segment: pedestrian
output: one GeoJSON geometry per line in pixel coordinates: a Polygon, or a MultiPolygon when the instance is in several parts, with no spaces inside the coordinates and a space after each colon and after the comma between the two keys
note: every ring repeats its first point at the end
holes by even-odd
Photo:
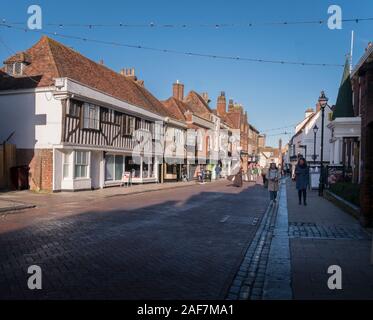
{"type": "Polygon", "coordinates": [[[276,203],[278,188],[279,190],[279,173],[278,168],[277,168],[275,163],[271,163],[267,174],[268,186],[268,190],[270,194],[270,200],[272,200],[276,203]]]}
{"type": "Polygon", "coordinates": [[[300,206],[302,203],[302,195],[303,197],[303,203],[306,207],[307,203],[307,188],[309,184],[309,168],[304,158],[300,158],[297,165],[296,166],[295,171],[296,189],[298,190],[298,194],[299,204],[300,206]]]}
{"type": "Polygon", "coordinates": [[[233,185],[237,187],[242,187],[243,183],[242,176],[243,172],[243,168],[241,166],[239,170],[237,173],[234,177],[233,185]]]}
{"type": "Polygon", "coordinates": [[[220,176],[221,168],[219,164],[217,164],[215,168],[215,172],[216,180],[219,180],[220,178],[220,176]]]}
{"type": "Polygon", "coordinates": [[[266,183],[267,181],[266,177],[267,173],[267,169],[268,168],[264,167],[261,172],[262,179],[263,183],[263,186],[266,187],[266,183]]]}

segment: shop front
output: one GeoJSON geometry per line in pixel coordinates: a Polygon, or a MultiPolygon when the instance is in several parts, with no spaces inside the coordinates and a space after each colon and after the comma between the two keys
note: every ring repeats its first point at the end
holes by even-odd
{"type": "Polygon", "coordinates": [[[129,178],[131,183],[150,183],[158,181],[158,162],[154,156],[140,156],[135,158],[131,155],[125,154],[106,153],[104,157],[105,161],[105,180],[104,187],[118,185],[126,182],[129,178]]]}

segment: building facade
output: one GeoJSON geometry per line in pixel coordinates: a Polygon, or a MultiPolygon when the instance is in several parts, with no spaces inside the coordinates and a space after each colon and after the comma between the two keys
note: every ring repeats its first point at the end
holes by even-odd
{"type": "Polygon", "coordinates": [[[371,226],[373,223],[373,45],[370,43],[365,53],[355,67],[351,74],[353,94],[353,107],[354,115],[360,116],[361,120],[360,153],[360,166],[361,170],[360,175],[360,185],[361,183],[360,193],[361,221],[364,226],[371,226]]]}
{"type": "Polygon", "coordinates": [[[5,69],[9,73],[3,73],[0,82],[1,123],[0,128],[2,136],[14,131],[13,141],[17,146],[18,165],[26,165],[30,167],[29,178],[30,188],[38,190],[78,190],[99,188],[121,184],[123,174],[128,171],[133,181],[138,183],[155,182],[159,180],[159,172],[158,165],[163,155],[160,145],[163,138],[163,123],[168,114],[161,103],[145,89],[142,82],[138,83],[132,72],[129,78],[89,59],[56,41],[45,36],[31,48],[6,60],[5,69]]]}

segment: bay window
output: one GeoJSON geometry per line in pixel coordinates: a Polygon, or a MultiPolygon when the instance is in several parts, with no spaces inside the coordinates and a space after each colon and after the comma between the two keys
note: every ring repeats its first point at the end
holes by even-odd
{"type": "Polygon", "coordinates": [[[84,151],[75,151],[75,155],[74,176],[76,178],[87,178],[88,176],[89,153],[90,152],[84,151]]]}

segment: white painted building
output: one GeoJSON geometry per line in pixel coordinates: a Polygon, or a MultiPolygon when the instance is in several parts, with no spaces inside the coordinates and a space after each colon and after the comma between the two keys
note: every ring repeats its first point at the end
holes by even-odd
{"type": "MultiPolygon", "coordinates": [[[[299,156],[303,156],[309,164],[313,163],[320,164],[320,158],[321,136],[322,118],[321,120],[322,113],[321,109],[317,107],[316,113],[313,109],[307,109],[303,120],[295,127],[295,134],[291,139],[289,143],[288,153],[286,161],[290,161],[291,165],[292,163],[293,172],[299,156]],[[315,125],[318,129],[315,136],[314,131],[315,125]],[[316,154],[316,158],[314,162],[313,155],[316,154]]],[[[323,163],[326,164],[330,163],[330,146],[331,133],[328,127],[330,120],[330,114],[332,111],[328,105],[325,109],[324,124],[323,163]]]]}

